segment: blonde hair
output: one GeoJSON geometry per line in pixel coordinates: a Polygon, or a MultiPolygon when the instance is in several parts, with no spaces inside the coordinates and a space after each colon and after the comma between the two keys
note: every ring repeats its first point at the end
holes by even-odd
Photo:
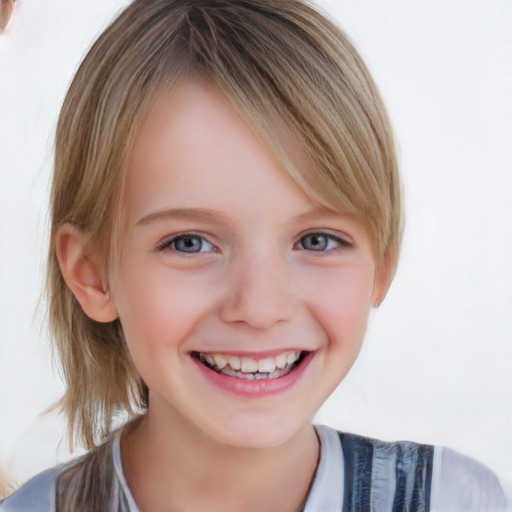
{"type": "Polygon", "coordinates": [[[148,391],[130,359],[119,320],[104,325],[88,318],[65,283],[55,253],[56,232],[65,223],[70,223],[88,235],[90,244],[100,249],[108,262],[117,254],[116,244],[124,171],[137,128],[150,105],[180,78],[206,77],[216,83],[294,179],[315,202],[330,209],[352,212],[365,222],[378,260],[386,259],[394,271],[398,259],[402,228],[400,186],[392,131],[383,103],[365,64],[345,35],[330,21],[303,0],[135,0],[97,40],[79,68],[63,104],[57,130],[54,178],[51,193],[51,239],[48,267],[49,323],[67,386],[61,405],[68,418],[71,439],[91,448],[105,438],[112,429],[112,418],[120,411],[133,415],[147,408],[148,391]],[[289,141],[300,147],[311,164],[311,169],[295,169],[288,154],[289,141]]]}
{"type": "Polygon", "coordinates": [[[8,496],[14,491],[17,486],[13,477],[7,468],[7,464],[1,463],[0,464],[0,502],[8,496]]]}

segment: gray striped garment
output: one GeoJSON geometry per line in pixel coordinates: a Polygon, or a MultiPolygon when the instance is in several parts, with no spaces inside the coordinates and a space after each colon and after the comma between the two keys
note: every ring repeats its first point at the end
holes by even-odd
{"type": "MultiPolygon", "coordinates": [[[[395,442],[389,443],[350,434],[341,433],[324,426],[316,426],[321,448],[320,459],[304,512],[496,512],[506,511],[506,503],[502,489],[494,473],[476,461],[445,448],[406,442],[395,442]]],[[[140,512],[125,479],[122,468],[120,446],[120,433],[118,433],[100,449],[99,463],[108,465],[111,478],[102,488],[108,497],[108,505],[91,504],[94,494],[83,497],[83,512],[98,510],[102,512],[140,512]]],[[[56,512],[56,489],[65,484],[58,479],[70,469],[70,463],[41,473],[0,504],[0,512],[56,512]]],[[[82,479],[80,462],[75,464],[76,472],[82,479]]]]}

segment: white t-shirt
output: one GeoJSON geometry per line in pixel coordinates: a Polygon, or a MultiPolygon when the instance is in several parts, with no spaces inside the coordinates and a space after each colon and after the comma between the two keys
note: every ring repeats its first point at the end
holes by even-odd
{"type": "MultiPolygon", "coordinates": [[[[487,468],[474,460],[442,447],[433,447],[432,477],[430,483],[430,509],[424,512],[501,512],[507,509],[503,492],[495,475],[487,468]]],[[[336,430],[325,426],[315,426],[320,442],[320,459],[306,504],[304,512],[339,512],[347,510],[357,512],[365,512],[346,505],[344,510],[344,489],[346,460],[339,434],[336,430]]],[[[15,493],[0,504],[0,512],[55,512],[55,492],[57,479],[66,466],[60,466],[46,471],[36,476],[15,493]]],[[[393,474],[383,480],[382,475],[386,475],[387,468],[383,471],[382,462],[375,459],[373,464],[381,464],[380,468],[373,468],[376,481],[372,481],[371,487],[378,488],[378,498],[371,497],[371,512],[398,511],[394,497],[398,478],[393,474]]],[[[140,512],[128,486],[123,472],[120,447],[120,432],[112,440],[113,467],[115,472],[114,483],[114,503],[122,504],[120,510],[128,512],[140,512]]],[[[381,446],[397,446],[397,444],[376,442],[381,446]]],[[[388,465],[394,473],[401,469],[397,466],[388,465]]],[[[408,507],[403,512],[418,512],[408,507]]],[[[412,443],[401,443],[400,449],[405,446],[412,443]]]]}

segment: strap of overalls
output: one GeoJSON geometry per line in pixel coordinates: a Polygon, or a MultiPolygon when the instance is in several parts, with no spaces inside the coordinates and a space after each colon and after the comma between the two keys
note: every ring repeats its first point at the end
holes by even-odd
{"type": "Polygon", "coordinates": [[[351,434],[340,433],[344,460],[344,489],[343,512],[429,512],[434,447],[429,445],[423,445],[410,442],[401,442],[387,443],[351,434]]]}

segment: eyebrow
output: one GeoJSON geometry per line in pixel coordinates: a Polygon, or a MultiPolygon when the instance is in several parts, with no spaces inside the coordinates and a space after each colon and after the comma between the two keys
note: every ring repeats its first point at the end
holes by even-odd
{"type": "MultiPolygon", "coordinates": [[[[214,222],[226,224],[232,224],[230,218],[221,211],[202,208],[170,208],[155,211],[143,217],[134,224],[137,225],[148,225],[160,222],[178,219],[182,219],[200,222],[214,222]]],[[[314,208],[298,215],[294,220],[295,222],[299,221],[313,221],[317,219],[330,218],[346,218],[350,219],[354,216],[349,213],[337,212],[322,208],[314,208]]]]}
{"type": "Polygon", "coordinates": [[[224,213],[214,210],[199,208],[173,208],[169,209],[164,209],[153,212],[143,217],[134,224],[137,225],[147,225],[162,221],[166,221],[176,219],[183,219],[195,221],[209,221],[216,220],[228,224],[229,222],[228,218],[224,213]]]}
{"type": "Polygon", "coordinates": [[[330,209],[318,207],[317,208],[313,208],[297,216],[296,219],[298,221],[306,220],[327,219],[342,218],[349,219],[354,217],[354,215],[347,211],[337,211],[330,209]]]}

